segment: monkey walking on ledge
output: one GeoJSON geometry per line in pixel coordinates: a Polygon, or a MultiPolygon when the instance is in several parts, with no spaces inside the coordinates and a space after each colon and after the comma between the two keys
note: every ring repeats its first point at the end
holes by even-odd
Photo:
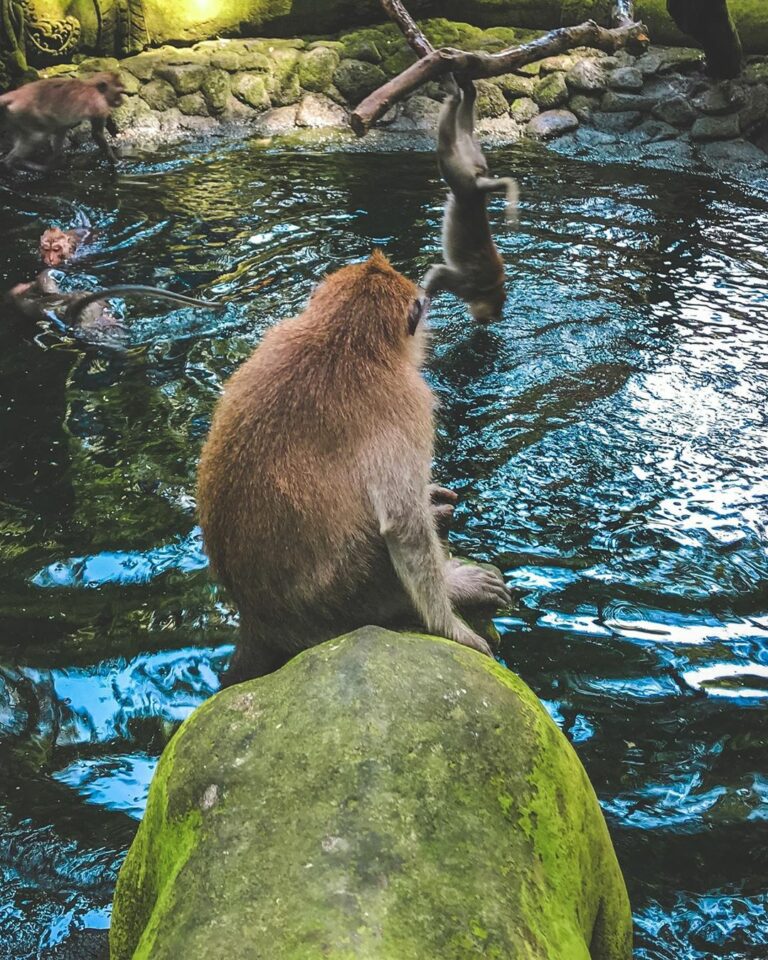
{"type": "Polygon", "coordinates": [[[487,210],[488,193],[504,190],[507,198],[506,222],[515,222],[517,214],[518,186],[513,178],[492,178],[488,176],[488,166],[474,133],[474,110],[476,91],[471,79],[458,83],[452,77],[453,90],[442,106],[438,128],[438,161],[441,173],[450,189],[445,206],[442,234],[444,263],[432,266],[421,283],[429,297],[444,289],[466,301],[476,322],[487,323],[499,319],[506,296],[504,288],[504,263],[492,239],[487,210]]]}
{"type": "Polygon", "coordinates": [[[125,90],[117,73],[100,71],[87,79],[71,78],[47,78],[31,82],[0,96],[0,120],[13,137],[13,147],[1,162],[10,169],[18,165],[40,171],[50,170],[61,158],[66,134],[85,120],[90,121],[93,138],[109,162],[114,165],[117,158],[105,135],[105,130],[115,137],[118,131],[110,111],[120,105],[125,90]],[[34,153],[48,153],[47,161],[43,163],[30,159],[34,153]]]}
{"type": "Polygon", "coordinates": [[[452,510],[453,493],[429,484],[434,438],[434,398],[420,372],[425,348],[422,321],[426,303],[414,284],[396,271],[378,250],[367,262],[349,265],[328,276],[315,290],[304,313],[276,325],[224,387],[200,461],[197,495],[205,546],[214,572],[232,594],[240,612],[240,638],[224,683],[230,684],[272,672],[301,650],[367,624],[386,625],[419,620],[425,629],[490,655],[488,643],[468,627],[455,610],[493,611],[509,604],[511,595],[496,572],[448,558],[438,535],[438,526],[452,510]]]}

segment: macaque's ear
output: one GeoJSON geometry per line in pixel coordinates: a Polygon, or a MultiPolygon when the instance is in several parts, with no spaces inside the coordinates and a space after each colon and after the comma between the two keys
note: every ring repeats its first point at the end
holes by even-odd
{"type": "Polygon", "coordinates": [[[413,300],[409,308],[408,323],[408,331],[409,335],[414,336],[419,324],[426,316],[427,310],[429,303],[429,297],[424,293],[413,300]]]}

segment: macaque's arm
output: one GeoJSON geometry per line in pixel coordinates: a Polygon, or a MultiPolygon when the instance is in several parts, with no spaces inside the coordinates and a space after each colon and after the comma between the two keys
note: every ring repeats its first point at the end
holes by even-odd
{"type": "Polygon", "coordinates": [[[426,483],[418,484],[380,474],[369,492],[379,524],[379,529],[387,547],[394,570],[428,631],[456,641],[490,656],[491,652],[487,642],[475,633],[454,613],[449,596],[445,573],[446,558],[440,543],[430,507],[429,491],[426,483]]]}

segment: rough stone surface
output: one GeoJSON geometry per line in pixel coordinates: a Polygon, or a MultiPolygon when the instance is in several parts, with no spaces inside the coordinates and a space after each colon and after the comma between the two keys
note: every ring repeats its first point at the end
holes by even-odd
{"type": "Polygon", "coordinates": [[[435,101],[427,97],[417,95],[413,97],[404,105],[404,116],[412,122],[414,129],[431,130],[436,129],[441,106],[435,101]]]}
{"type": "Polygon", "coordinates": [[[534,83],[530,78],[519,76],[515,74],[507,74],[488,81],[498,87],[508,101],[513,101],[522,97],[531,97],[533,93],[534,83]]]}
{"type": "Polygon", "coordinates": [[[585,59],[577,62],[566,74],[566,82],[571,89],[581,92],[602,92],[607,87],[607,75],[599,60],[585,59]]]}
{"type": "Polygon", "coordinates": [[[231,84],[231,92],[237,98],[255,109],[266,110],[271,106],[269,94],[264,79],[260,76],[249,74],[239,74],[234,77],[231,84]]]}
{"type": "Polygon", "coordinates": [[[164,80],[160,79],[155,79],[142,86],[141,91],[141,97],[153,111],[162,111],[168,109],[176,104],[176,94],[171,84],[164,80]]]}
{"type": "Polygon", "coordinates": [[[745,89],[745,105],[739,114],[741,131],[748,132],[754,128],[765,124],[768,119],[768,86],[753,86],[745,89]]]}
{"type": "Polygon", "coordinates": [[[190,116],[209,116],[209,111],[204,97],[200,91],[185,95],[179,98],[178,103],[178,109],[183,115],[190,116]]]}
{"type": "Polygon", "coordinates": [[[318,47],[302,55],[298,64],[298,80],[303,89],[312,92],[324,92],[331,83],[336,69],[339,63],[339,55],[334,51],[326,48],[318,47]]]}
{"type": "Polygon", "coordinates": [[[110,938],[111,960],[207,960],[211,958],[293,960],[368,958],[405,960],[527,957],[545,960],[631,960],[631,917],[623,881],[596,796],[575,753],[528,686],[502,666],[452,642],[367,628],[304,652],[275,674],[222,691],[197,709],[169,742],[153,779],[145,816],[122,868],[115,897],[110,938]]]}
{"type": "Polygon", "coordinates": [[[297,126],[312,128],[343,127],[348,126],[348,114],[343,108],[328,98],[319,94],[309,93],[300,102],[296,118],[297,126]]]}
{"type": "Polygon", "coordinates": [[[614,90],[629,91],[639,91],[643,85],[643,76],[642,72],[634,67],[627,66],[618,68],[612,71],[608,76],[608,86],[614,90]]]}
{"type": "Polygon", "coordinates": [[[652,112],[654,117],[677,127],[689,127],[696,117],[696,113],[689,101],[679,95],[659,102],[654,106],[652,112]]]}
{"type": "Polygon", "coordinates": [[[623,111],[612,113],[601,113],[595,114],[592,118],[592,122],[597,129],[605,132],[618,133],[628,131],[637,125],[642,119],[643,115],[638,111],[623,111]]]}
{"type": "Polygon", "coordinates": [[[695,109],[709,115],[719,115],[728,113],[738,110],[745,105],[747,98],[745,91],[729,83],[725,83],[715,87],[709,88],[693,100],[693,105],[695,109]]]}
{"type": "Polygon", "coordinates": [[[542,110],[549,110],[567,103],[568,99],[568,90],[565,80],[565,73],[551,73],[538,82],[534,88],[533,98],[542,110]]]}
{"type": "Polygon", "coordinates": [[[580,121],[588,122],[594,113],[600,109],[600,98],[597,96],[589,96],[585,94],[578,94],[571,97],[569,104],[570,110],[577,116],[580,121]]]}
{"type": "Polygon", "coordinates": [[[355,106],[366,96],[386,81],[386,76],[380,67],[361,61],[344,59],[340,63],[333,75],[333,82],[349,101],[351,105],[355,106]]]}
{"type": "Polygon", "coordinates": [[[260,115],[256,123],[256,128],[258,132],[266,136],[272,136],[290,132],[295,128],[298,109],[297,105],[289,105],[268,110],[260,115]]]}
{"type": "Polygon", "coordinates": [[[221,68],[213,68],[207,72],[206,76],[201,86],[201,90],[209,110],[214,115],[223,112],[231,92],[229,74],[221,68]]]}
{"type": "Polygon", "coordinates": [[[738,116],[732,115],[726,116],[717,116],[701,117],[694,122],[691,131],[692,140],[724,140],[738,138],[740,131],[738,116]]]}
{"type": "Polygon", "coordinates": [[[538,139],[547,139],[561,135],[577,128],[579,124],[578,118],[571,112],[567,110],[549,110],[538,115],[529,121],[526,127],[526,135],[538,139]]]}
{"type": "Polygon", "coordinates": [[[187,94],[193,93],[199,90],[206,76],[207,70],[203,64],[171,64],[156,68],[155,72],[157,76],[169,82],[177,95],[181,96],[187,94]]]}
{"type": "Polygon", "coordinates": [[[476,114],[479,118],[492,118],[504,116],[508,111],[508,104],[504,95],[497,85],[484,80],[477,80],[475,86],[477,91],[476,114]]]}
{"type": "Polygon", "coordinates": [[[539,113],[539,107],[533,100],[527,97],[523,97],[514,101],[510,108],[510,115],[517,123],[524,124],[529,121],[539,113]]]}
{"type": "Polygon", "coordinates": [[[609,90],[604,95],[601,101],[600,107],[602,111],[611,113],[631,110],[635,111],[647,112],[651,110],[655,102],[655,98],[643,95],[642,93],[634,93],[620,92],[613,90],[609,90]]]}

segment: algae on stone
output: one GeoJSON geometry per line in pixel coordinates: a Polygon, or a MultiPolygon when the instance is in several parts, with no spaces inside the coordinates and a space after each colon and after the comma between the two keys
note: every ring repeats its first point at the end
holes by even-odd
{"type": "Polygon", "coordinates": [[[290,960],[373,958],[380,960],[463,960],[470,956],[509,960],[631,960],[631,918],[623,881],[595,794],[574,751],[526,684],[497,663],[449,641],[368,627],[303,652],[275,674],[224,690],[195,711],[165,749],[152,784],[145,816],[121,871],[112,913],[111,960],[206,960],[210,958],[290,960]]]}

